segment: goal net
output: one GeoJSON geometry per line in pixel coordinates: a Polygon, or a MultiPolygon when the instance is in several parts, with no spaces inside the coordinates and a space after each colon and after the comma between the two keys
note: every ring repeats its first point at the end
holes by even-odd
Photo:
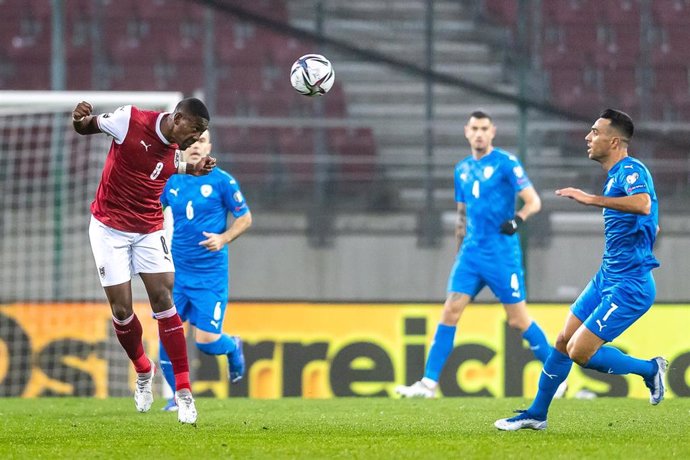
{"type": "MultiPolygon", "coordinates": [[[[109,112],[122,105],[132,104],[145,109],[171,110],[182,96],[175,92],[45,92],[9,91],[0,93],[0,225],[0,396],[79,395],[102,396],[128,394],[132,378],[129,364],[112,332],[109,309],[95,269],[88,237],[89,208],[95,194],[111,139],[105,135],[82,136],[73,131],[70,112],[79,101],[86,100],[93,104],[95,113],[109,112]]],[[[143,303],[136,306],[144,323],[147,350],[157,350],[157,329],[150,319],[150,309],[143,303]]],[[[133,280],[134,299],[146,300],[145,292],[139,280],[133,280]]]]}

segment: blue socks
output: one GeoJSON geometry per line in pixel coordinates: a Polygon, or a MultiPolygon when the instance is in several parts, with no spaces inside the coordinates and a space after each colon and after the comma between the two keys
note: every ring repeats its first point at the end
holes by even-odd
{"type": "Polygon", "coordinates": [[[605,373],[621,375],[630,373],[639,375],[648,380],[656,375],[657,367],[653,361],[635,358],[625,354],[618,349],[610,346],[602,346],[590,359],[584,367],[596,370],[605,373]]]}
{"type": "Polygon", "coordinates": [[[540,420],[546,420],[549,407],[558,388],[561,383],[566,380],[572,366],[573,361],[566,355],[554,348],[552,350],[544,365],[539,381],[537,394],[531,406],[527,411],[534,418],[540,420]]]}
{"type": "Polygon", "coordinates": [[[236,347],[235,342],[230,335],[223,333],[219,339],[214,342],[206,343],[196,343],[197,348],[204,353],[211,355],[225,355],[231,353],[235,351],[236,347]]]}
{"type": "Polygon", "coordinates": [[[523,339],[529,343],[531,349],[536,357],[543,363],[545,363],[550,354],[552,348],[548,341],[544,332],[534,320],[527,329],[523,333],[523,339]]]}
{"type": "MultiPolygon", "coordinates": [[[[429,353],[425,370],[424,377],[437,382],[448,357],[453,349],[454,339],[457,327],[439,324],[429,353]]],[[[528,328],[523,334],[523,338],[529,343],[531,348],[535,355],[542,363],[546,361],[552,349],[543,331],[536,322],[532,322],[528,328]]]]}
{"type": "MultiPolygon", "coordinates": [[[[225,355],[234,352],[236,348],[234,340],[227,334],[222,334],[220,338],[214,342],[208,343],[196,343],[197,348],[203,352],[210,355],[225,355]]],[[[175,379],[171,361],[162,343],[159,343],[159,359],[161,370],[166,381],[174,391],[175,387],[175,379]]]]}
{"type": "Polygon", "coordinates": [[[437,382],[439,381],[440,374],[445,364],[448,357],[453,350],[454,338],[456,330],[456,326],[448,326],[443,324],[439,324],[430,349],[424,374],[424,377],[437,382]]]}

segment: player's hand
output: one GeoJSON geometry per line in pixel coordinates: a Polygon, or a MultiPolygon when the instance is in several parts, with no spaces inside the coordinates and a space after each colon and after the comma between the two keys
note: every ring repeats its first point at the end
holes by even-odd
{"type": "Polygon", "coordinates": [[[207,239],[200,242],[199,245],[203,246],[210,251],[215,252],[221,250],[225,246],[226,242],[221,235],[214,233],[206,232],[202,232],[207,239]]]}
{"type": "Polygon", "coordinates": [[[91,115],[93,108],[91,104],[85,101],[80,101],[75,108],[72,113],[72,118],[74,122],[78,122],[83,120],[87,116],[91,115]]]}
{"type": "Polygon", "coordinates": [[[500,233],[508,235],[514,235],[517,231],[520,225],[522,224],[523,220],[520,216],[515,216],[514,218],[506,221],[501,224],[500,229],[500,233]]]}
{"type": "Polygon", "coordinates": [[[556,195],[572,199],[582,204],[589,205],[591,204],[594,197],[594,195],[585,192],[579,189],[571,187],[560,189],[555,191],[556,195]]]}
{"type": "Polygon", "coordinates": [[[198,162],[194,164],[192,169],[191,174],[195,176],[201,176],[209,174],[216,166],[216,159],[210,156],[206,156],[201,158],[198,162]]]}

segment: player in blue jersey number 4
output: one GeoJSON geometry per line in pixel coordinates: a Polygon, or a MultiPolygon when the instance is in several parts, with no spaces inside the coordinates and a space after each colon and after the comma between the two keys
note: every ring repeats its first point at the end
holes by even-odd
{"type": "Polygon", "coordinates": [[[537,358],[543,363],[552,349],[542,329],[530,317],[527,310],[521,249],[517,229],[526,220],[541,209],[541,200],[517,158],[507,152],[491,146],[497,129],[488,115],[481,111],[474,111],[464,129],[472,154],[458,163],[455,168],[455,194],[457,205],[457,220],[456,233],[458,253],[448,281],[447,296],[441,317],[429,352],[423,379],[408,386],[398,386],[394,391],[404,397],[434,397],[439,384],[441,372],[453,348],[457,324],[465,308],[484,286],[488,286],[504,306],[509,326],[520,331],[537,358]],[[523,206],[516,212],[517,196],[524,202],[523,206]]]}
{"type": "MultiPolygon", "coordinates": [[[[215,168],[210,174],[202,177],[176,175],[168,180],[161,198],[162,205],[171,210],[173,224],[172,253],[176,274],[173,292],[173,299],[182,320],[187,321],[196,328],[195,341],[199,350],[210,355],[227,355],[229,379],[234,384],[244,376],[245,368],[241,338],[223,333],[223,323],[228,297],[228,245],[250,227],[252,218],[237,181],[231,175],[219,168],[215,168]],[[233,216],[232,224],[228,226],[229,213],[233,216]]],[[[195,163],[210,154],[212,146],[208,129],[200,136],[199,140],[183,152],[185,162],[195,163]]],[[[160,363],[166,380],[174,389],[175,381],[165,348],[160,346],[160,363]]],[[[164,410],[176,410],[175,400],[170,400],[164,410]]]]}
{"type": "Polygon", "coordinates": [[[652,252],[658,229],[658,203],[651,174],[641,161],[628,156],[628,145],[634,131],[633,122],[627,114],[607,108],[597,119],[586,138],[589,158],[600,163],[608,175],[601,195],[592,195],[575,188],[566,188],[555,191],[557,195],[569,198],[585,205],[603,208],[605,248],[601,267],[572,306],[564,327],[557,339],[555,347],[545,364],[539,382],[537,395],[531,406],[514,417],[496,421],[495,425],[499,430],[545,429],[547,425],[547,413],[557,387],[569,374],[573,361],[583,367],[611,374],[636,374],[642,377],[650,392],[650,403],[657,406],[664,398],[664,376],[668,363],[662,356],[646,360],[628,356],[616,348],[604,345],[615,339],[652,307],[656,293],[655,282],[651,271],[660,265],[652,252]]]}

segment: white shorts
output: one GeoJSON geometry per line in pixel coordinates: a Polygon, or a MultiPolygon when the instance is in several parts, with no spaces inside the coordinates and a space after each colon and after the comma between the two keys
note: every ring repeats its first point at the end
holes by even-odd
{"type": "Polygon", "coordinates": [[[131,280],[132,276],[141,273],[163,273],[175,271],[169,246],[163,230],[145,234],[120,231],[107,226],[91,216],[89,231],[89,237],[99,277],[103,287],[111,286],[124,283],[131,280]]]}

